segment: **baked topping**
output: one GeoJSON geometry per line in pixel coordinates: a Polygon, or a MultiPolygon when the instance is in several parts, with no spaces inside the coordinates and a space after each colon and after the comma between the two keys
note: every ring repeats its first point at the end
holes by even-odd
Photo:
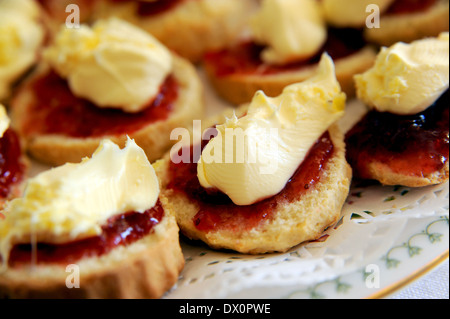
{"type": "Polygon", "coordinates": [[[7,114],[6,110],[2,104],[0,104],[0,138],[2,138],[5,131],[9,128],[10,120],[7,114]]]}
{"type": "Polygon", "coordinates": [[[135,133],[150,124],[167,119],[173,110],[179,94],[179,84],[173,76],[169,76],[162,85],[156,98],[149,102],[147,106],[143,111],[136,113],[130,113],[117,109],[110,108],[106,109],[98,108],[87,100],[75,97],[70,90],[66,81],[53,72],[33,80],[24,90],[31,90],[33,97],[29,103],[30,116],[24,115],[25,119],[22,130],[27,137],[34,134],[60,134],[67,136],[81,138],[111,136],[115,136],[135,133]]]}
{"type": "Polygon", "coordinates": [[[381,12],[385,12],[393,2],[397,0],[348,0],[344,1],[340,0],[321,0],[323,11],[327,21],[335,27],[352,27],[357,28],[365,26],[366,20],[369,14],[366,9],[370,5],[377,5],[381,12]]]}
{"type": "Polygon", "coordinates": [[[92,28],[84,25],[77,29],[70,29],[63,27],[56,37],[55,42],[44,52],[44,57],[56,72],[68,81],[71,91],[78,97],[87,99],[99,107],[119,108],[127,112],[138,112],[143,110],[158,93],[161,85],[172,71],[172,62],[171,53],[151,35],[125,22],[115,18],[97,21],[92,28]]]}
{"type": "Polygon", "coordinates": [[[406,176],[427,177],[443,169],[449,158],[449,95],[448,90],[431,106],[421,113],[410,115],[399,115],[374,111],[369,112],[347,135],[346,140],[347,146],[347,158],[354,170],[355,176],[362,178],[371,178],[369,167],[372,162],[382,163],[389,167],[393,173],[401,174],[406,176]]]}
{"type": "Polygon", "coordinates": [[[272,64],[285,64],[297,60],[301,60],[315,55],[325,42],[327,38],[327,29],[318,3],[314,0],[263,0],[260,10],[255,15],[251,20],[251,27],[255,41],[261,44],[267,45],[267,47],[262,53],[261,57],[264,62],[272,64]]]}
{"type": "Polygon", "coordinates": [[[39,9],[33,1],[29,0],[2,0],[0,3],[0,101],[9,94],[10,86],[24,72],[33,65],[37,57],[37,51],[44,39],[44,31],[38,20],[39,16],[39,9]]]}
{"type": "Polygon", "coordinates": [[[425,110],[437,100],[449,87],[449,33],[444,33],[436,38],[429,38],[416,41],[410,44],[398,43],[389,48],[383,48],[377,58],[375,66],[364,74],[355,76],[356,87],[358,97],[370,107],[381,112],[387,112],[405,115],[417,114],[425,110]]]}
{"type": "Polygon", "coordinates": [[[341,91],[340,86],[336,78],[333,62],[328,55],[324,55],[320,63],[317,74],[309,80],[286,87],[280,96],[273,98],[265,96],[263,92],[257,92],[249,107],[247,115],[239,119],[235,118],[228,119],[225,124],[217,126],[218,136],[212,139],[204,149],[198,165],[198,176],[201,186],[210,189],[217,189],[229,196],[236,205],[250,205],[277,194],[283,189],[298,167],[303,161],[311,148],[330,126],[344,114],[346,96],[341,91]]]}
{"type": "Polygon", "coordinates": [[[131,211],[141,213],[155,206],[159,196],[159,184],[154,170],[142,149],[136,145],[134,141],[128,140],[126,147],[122,149],[108,140],[104,140],[91,158],[84,159],[81,163],[75,164],[69,163],[54,169],[44,172],[28,181],[23,197],[11,201],[5,210],[5,219],[0,222],[0,253],[6,261],[12,245],[22,243],[29,243],[31,235],[37,242],[56,243],[64,243],[99,235],[102,231],[101,226],[109,219],[119,214],[131,211]]]}

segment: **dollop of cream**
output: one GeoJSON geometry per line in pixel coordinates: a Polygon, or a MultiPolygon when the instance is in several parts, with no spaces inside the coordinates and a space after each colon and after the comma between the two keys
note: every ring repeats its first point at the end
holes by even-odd
{"type": "Polygon", "coordinates": [[[329,56],[324,53],[316,75],[306,81],[288,86],[279,97],[268,97],[261,91],[257,92],[249,106],[247,114],[240,119],[233,117],[217,127],[218,135],[209,141],[203,151],[197,167],[198,178],[203,188],[217,189],[228,195],[236,205],[249,205],[277,194],[281,191],[303,161],[311,148],[329,127],[344,115],[346,97],[337,81],[333,62],[329,56]]]}
{"type": "Polygon", "coordinates": [[[55,71],[68,81],[70,88],[74,95],[89,100],[99,107],[118,108],[130,113],[142,111],[157,95],[163,82],[172,71],[172,57],[170,51],[155,38],[148,33],[124,21],[114,18],[97,21],[91,28],[85,25],[77,29],[69,29],[63,26],[57,35],[55,41],[44,53],[44,57],[55,71]]]}
{"type": "Polygon", "coordinates": [[[0,138],[4,137],[3,136],[3,135],[9,127],[10,123],[10,120],[6,111],[5,107],[1,104],[0,105],[0,138]]]}
{"type": "Polygon", "coordinates": [[[262,60],[267,63],[274,64],[284,64],[310,57],[317,53],[326,41],[327,35],[327,31],[325,21],[320,6],[316,0],[263,0],[261,7],[257,13],[251,19],[250,26],[255,41],[268,46],[262,53],[262,60]]]}
{"type": "Polygon", "coordinates": [[[108,140],[104,140],[91,158],[86,158],[80,163],[70,163],[44,172],[30,179],[27,183],[23,197],[13,200],[7,205],[4,213],[5,219],[0,219],[0,254],[5,258],[8,254],[12,244],[23,242],[30,243],[30,238],[51,243],[62,243],[101,234],[101,225],[115,215],[133,211],[142,213],[151,208],[156,204],[160,192],[159,183],[155,172],[144,152],[134,141],[129,139],[124,149],[120,149],[117,145],[108,140]]]}
{"type": "Polygon", "coordinates": [[[389,48],[383,48],[378,56],[374,67],[363,74],[355,76],[358,97],[370,107],[381,112],[388,112],[403,115],[417,114],[425,110],[435,102],[449,87],[449,33],[446,32],[435,38],[428,38],[416,41],[410,44],[398,43],[389,48]]]}
{"type": "Polygon", "coordinates": [[[324,0],[320,1],[327,22],[336,27],[346,27],[359,28],[365,26],[368,16],[373,12],[367,10],[373,7],[367,7],[375,5],[382,14],[396,0],[324,0]]]}
{"type": "Polygon", "coordinates": [[[45,31],[39,21],[39,9],[35,2],[31,0],[2,0],[0,3],[0,100],[6,99],[10,94],[11,85],[25,72],[35,63],[38,57],[38,52],[43,43],[45,31]]]}

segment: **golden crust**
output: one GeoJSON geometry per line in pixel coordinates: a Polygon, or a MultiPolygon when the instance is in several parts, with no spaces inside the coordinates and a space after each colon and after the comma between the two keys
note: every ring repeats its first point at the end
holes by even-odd
{"type": "Polygon", "coordinates": [[[95,10],[94,19],[98,19],[113,16],[121,18],[134,24],[145,30],[153,35],[169,48],[193,62],[199,62],[207,51],[221,48],[236,40],[246,26],[248,15],[256,6],[256,0],[208,0],[184,1],[169,11],[147,17],[137,15],[137,3],[132,1],[121,3],[107,1],[100,1],[95,10]]]}
{"type": "Polygon", "coordinates": [[[193,224],[192,219],[198,211],[197,204],[190,201],[185,195],[176,193],[166,188],[169,179],[168,172],[169,156],[155,164],[155,169],[162,183],[161,200],[164,207],[174,213],[182,233],[191,239],[201,240],[214,249],[230,249],[241,253],[252,254],[258,254],[274,252],[283,252],[303,242],[320,238],[324,230],[337,222],[340,216],[341,211],[349,192],[352,175],[352,171],[345,158],[345,145],[343,141],[343,135],[337,127],[330,128],[332,140],[335,146],[335,153],[322,177],[321,181],[298,201],[280,208],[276,211],[272,220],[248,232],[219,231],[206,233],[198,230],[193,224]]]}
{"type": "Polygon", "coordinates": [[[380,22],[381,28],[365,29],[365,37],[368,42],[384,46],[390,46],[398,42],[409,42],[426,37],[433,37],[437,36],[442,32],[449,30],[449,0],[441,0],[430,9],[425,12],[421,12],[409,14],[395,15],[381,17],[380,22]]]}
{"type": "MultiPolygon", "coordinates": [[[[170,134],[173,129],[180,127],[191,127],[193,119],[202,119],[204,111],[204,102],[202,85],[194,67],[188,61],[174,55],[174,74],[180,87],[179,97],[168,119],[151,124],[134,133],[129,135],[146,153],[151,162],[161,158],[175,142],[170,140],[170,134]]],[[[26,85],[20,90],[13,100],[11,114],[12,124],[23,138],[28,152],[39,161],[51,165],[60,165],[70,162],[80,162],[82,158],[91,156],[103,139],[107,138],[123,148],[127,139],[127,135],[117,136],[107,136],[92,138],[76,138],[53,134],[45,135],[25,136],[23,126],[23,115],[28,114],[27,109],[33,98],[26,85]]]]}
{"type": "Polygon", "coordinates": [[[393,171],[389,166],[384,163],[374,161],[369,163],[367,169],[368,178],[378,181],[383,185],[391,186],[400,185],[408,187],[421,187],[441,184],[447,182],[449,179],[449,165],[448,160],[445,166],[441,170],[426,176],[417,176],[401,174],[393,171]]]}
{"type": "Polygon", "coordinates": [[[109,254],[96,258],[89,258],[81,260],[75,264],[79,267],[80,281],[80,287],[71,289],[66,286],[66,280],[73,271],[66,272],[66,266],[52,265],[41,265],[7,270],[0,273],[0,298],[13,298],[22,299],[26,298],[75,299],[128,299],[159,298],[175,284],[184,265],[184,258],[179,244],[178,227],[173,216],[169,212],[163,219],[161,223],[155,227],[155,232],[128,247],[117,247],[109,254]]]}
{"type": "MultiPolygon", "coordinates": [[[[212,65],[205,64],[205,69],[212,85],[220,96],[235,105],[250,102],[256,92],[260,89],[270,96],[278,96],[286,86],[294,83],[301,82],[311,77],[316,71],[317,65],[303,68],[298,71],[286,72],[270,75],[246,75],[240,74],[225,76],[217,76],[212,65]]],[[[376,51],[370,47],[366,47],[359,52],[345,58],[335,61],[336,74],[337,78],[341,85],[343,91],[350,97],[355,96],[354,75],[361,73],[373,66],[376,56],[376,51]]]]}

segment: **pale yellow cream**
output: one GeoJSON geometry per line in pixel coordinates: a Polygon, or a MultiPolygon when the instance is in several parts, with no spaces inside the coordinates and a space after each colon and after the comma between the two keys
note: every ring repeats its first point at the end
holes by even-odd
{"type": "Polygon", "coordinates": [[[34,1],[30,0],[0,0],[0,100],[6,99],[10,94],[11,85],[23,75],[36,61],[38,56],[38,52],[43,43],[44,37],[44,30],[39,21],[39,9],[34,1]]]}
{"type": "Polygon", "coordinates": [[[449,33],[444,33],[436,38],[429,38],[416,41],[410,44],[398,43],[389,48],[383,48],[378,56],[374,67],[363,74],[355,76],[358,97],[370,107],[381,112],[388,112],[403,115],[417,114],[425,110],[435,102],[449,87],[449,33]]]}
{"type": "Polygon", "coordinates": [[[10,124],[10,120],[6,111],[5,107],[1,104],[0,105],[0,138],[2,138],[4,133],[8,129],[10,124]]]}
{"type": "Polygon", "coordinates": [[[235,117],[227,120],[225,124],[218,126],[219,135],[212,139],[205,147],[198,165],[198,179],[203,187],[217,189],[228,195],[236,205],[249,205],[279,193],[303,161],[310,149],[330,126],[344,115],[346,97],[337,81],[333,62],[329,56],[324,53],[316,75],[307,81],[287,86],[280,96],[274,98],[268,97],[262,92],[257,92],[249,107],[247,115],[239,119],[235,117]]]}
{"type": "Polygon", "coordinates": [[[70,163],[44,172],[29,180],[26,186],[24,196],[10,202],[3,213],[6,217],[4,220],[0,219],[0,253],[5,260],[13,243],[30,242],[30,238],[51,243],[67,242],[100,234],[102,224],[115,215],[133,211],[141,213],[153,207],[156,203],[160,192],[159,183],[155,172],[144,152],[134,141],[129,139],[124,149],[120,149],[117,145],[108,140],[104,140],[91,158],[86,158],[80,163],[74,164],[70,163]]]}
{"type": "Polygon", "coordinates": [[[262,53],[262,60],[271,64],[284,64],[309,57],[314,56],[323,45],[327,37],[327,31],[324,18],[319,5],[316,0],[263,0],[260,10],[251,19],[251,28],[253,36],[256,42],[267,45],[267,47],[262,53]]]}
{"type": "Polygon", "coordinates": [[[45,52],[44,56],[46,60],[62,77],[67,79],[71,90],[76,96],[87,99],[99,107],[107,107],[118,108],[128,112],[138,112],[144,109],[154,98],[158,94],[161,85],[172,70],[172,57],[170,51],[148,33],[124,21],[114,18],[97,21],[92,28],[84,25],[77,29],[62,28],[56,37],[55,41],[45,52]]]}

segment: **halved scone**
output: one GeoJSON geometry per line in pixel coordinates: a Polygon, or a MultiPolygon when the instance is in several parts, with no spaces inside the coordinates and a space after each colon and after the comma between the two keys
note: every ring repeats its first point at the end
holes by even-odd
{"type": "Polygon", "coordinates": [[[170,140],[170,133],[174,128],[191,126],[194,119],[201,119],[204,109],[203,88],[195,68],[190,62],[168,51],[152,37],[143,31],[120,20],[112,19],[98,22],[92,30],[87,27],[71,30],[62,27],[61,34],[47,51],[46,60],[42,61],[40,67],[18,90],[12,102],[12,124],[24,139],[26,148],[32,156],[42,162],[52,165],[59,165],[68,162],[77,162],[89,155],[96,149],[102,139],[107,138],[122,146],[129,135],[145,150],[151,162],[159,158],[176,142],[170,140]]]}
{"type": "Polygon", "coordinates": [[[144,1],[124,0],[120,1],[108,0],[96,0],[94,19],[115,16],[130,22],[151,33],[169,48],[193,62],[199,62],[207,51],[223,48],[236,40],[241,34],[246,26],[248,14],[253,11],[256,4],[256,0],[168,0],[144,1]]]}
{"type": "Polygon", "coordinates": [[[162,207],[159,197],[159,182],[144,152],[131,139],[123,150],[106,139],[92,157],[76,164],[69,164],[44,172],[29,180],[23,197],[10,201],[4,212],[4,218],[0,220],[0,298],[53,298],[124,299],[159,298],[175,284],[184,265],[184,260],[179,243],[178,227],[172,214],[162,207]]]}

